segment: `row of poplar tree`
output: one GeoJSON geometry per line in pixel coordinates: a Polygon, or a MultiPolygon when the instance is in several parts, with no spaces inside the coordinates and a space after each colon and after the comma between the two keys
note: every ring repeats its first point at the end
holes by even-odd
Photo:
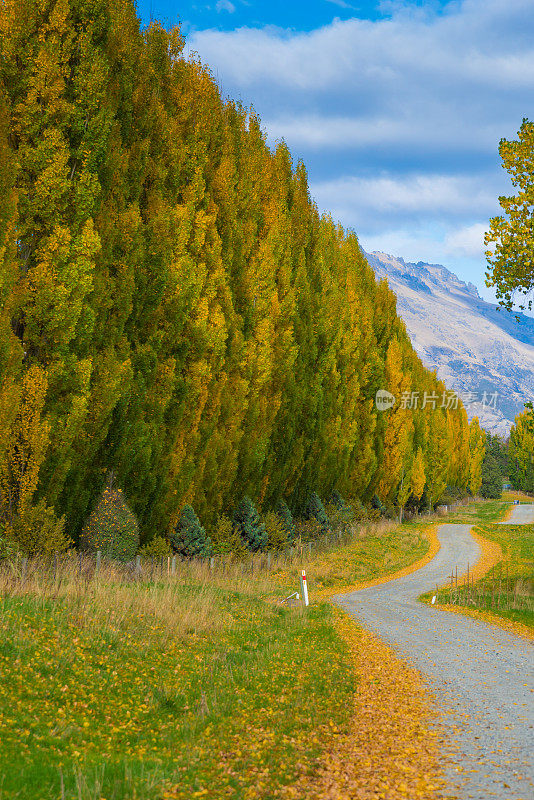
{"type": "Polygon", "coordinates": [[[528,493],[534,493],[534,409],[532,403],[527,403],[524,411],[516,417],[515,421],[510,433],[507,456],[508,460],[508,475],[513,487],[528,493]]]}
{"type": "Polygon", "coordinates": [[[297,513],[313,489],[326,498],[336,489],[345,497],[404,506],[411,496],[435,504],[448,485],[476,493],[485,444],[477,420],[469,426],[464,408],[441,407],[445,388],[421,363],[396,312],[395,298],[385,282],[377,282],[353,235],[319,213],[310,197],[304,165],[294,165],[285,144],[269,150],[257,116],[234,102],[224,101],[209,70],[196,60],[183,58],[181,33],[155,24],[141,31],[132,0],[5,0],[0,6],[0,519],[4,536],[39,530],[64,517],[75,540],[99,497],[109,470],[113,469],[146,538],[170,529],[188,503],[207,524],[248,494],[261,509],[272,508],[283,498],[297,513]],[[376,390],[385,388],[399,399],[391,411],[379,412],[374,403],[376,390]],[[435,408],[399,402],[413,392],[436,397],[435,408]]]}

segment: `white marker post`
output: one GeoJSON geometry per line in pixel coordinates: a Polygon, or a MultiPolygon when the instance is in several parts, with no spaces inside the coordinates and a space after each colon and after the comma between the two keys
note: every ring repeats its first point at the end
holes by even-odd
{"type": "Polygon", "coordinates": [[[306,574],[305,570],[302,570],[300,578],[301,590],[303,602],[306,607],[309,605],[308,592],[306,574]]]}

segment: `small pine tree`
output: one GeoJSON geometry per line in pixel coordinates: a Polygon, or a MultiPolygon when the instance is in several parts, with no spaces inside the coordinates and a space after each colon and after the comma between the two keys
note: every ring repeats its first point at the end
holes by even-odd
{"type": "Polygon", "coordinates": [[[248,550],[243,540],[236,529],[234,529],[231,519],[226,516],[222,515],[217,518],[215,526],[211,531],[211,538],[215,555],[233,555],[239,558],[245,556],[248,550]]]}
{"type": "Polygon", "coordinates": [[[137,519],[127,504],[122,490],[113,488],[111,481],[103,492],[100,500],[88,519],[82,531],[80,539],[80,545],[82,549],[93,551],[101,550],[104,556],[122,561],[129,561],[135,556],[139,545],[139,531],[137,519]]]}
{"type": "Polygon", "coordinates": [[[345,508],[345,503],[342,497],[336,489],[331,494],[329,503],[340,511],[345,508]]]}
{"type": "Polygon", "coordinates": [[[371,505],[372,509],[378,511],[380,515],[385,516],[387,515],[387,509],[382,503],[378,496],[374,494],[371,500],[371,505]]]}
{"type": "Polygon", "coordinates": [[[282,497],[278,502],[276,508],[276,513],[281,520],[286,530],[288,543],[290,544],[294,541],[296,533],[295,525],[292,513],[284,499],[282,497]]]}
{"type": "Polygon", "coordinates": [[[345,502],[342,496],[337,491],[333,491],[327,506],[326,511],[332,529],[346,532],[355,518],[355,514],[351,505],[345,502]]]}
{"type": "Polygon", "coordinates": [[[213,555],[213,547],[211,539],[206,533],[193,509],[190,505],[185,505],[170,537],[172,549],[175,552],[186,558],[207,558],[213,555]]]}
{"type": "Polygon", "coordinates": [[[153,557],[157,558],[169,556],[171,552],[171,547],[168,539],[160,535],[156,535],[140,549],[140,554],[145,557],[153,557]]]}
{"type": "Polygon", "coordinates": [[[270,511],[264,517],[264,524],[267,534],[267,544],[266,546],[268,550],[279,551],[284,549],[288,544],[288,535],[286,527],[283,520],[277,513],[270,511]]]}
{"type": "Polygon", "coordinates": [[[309,519],[313,518],[320,524],[322,533],[327,533],[331,528],[330,520],[329,519],[324,506],[320,498],[316,492],[311,492],[306,503],[305,513],[305,517],[309,519]]]}
{"type": "Polygon", "coordinates": [[[250,551],[255,552],[264,549],[267,543],[267,533],[265,527],[261,521],[252,500],[247,496],[245,496],[234,513],[233,522],[233,526],[247,546],[250,551]]]}

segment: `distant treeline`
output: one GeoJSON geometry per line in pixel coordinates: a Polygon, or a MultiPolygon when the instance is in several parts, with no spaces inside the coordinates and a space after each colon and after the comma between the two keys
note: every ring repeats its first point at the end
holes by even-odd
{"type": "Polygon", "coordinates": [[[269,150],[257,116],[233,101],[224,101],[208,68],[183,56],[180,31],[167,32],[157,23],[141,31],[132,0],[4,0],[0,5],[0,294],[0,516],[3,535],[13,539],[53,525],[64,515],[69,533],[76,539],[101,494],[110,469],[139,521],[142,539],[171,530],[185,505],[191,505],[206,524],[237,505],[246,494],[265,512],[284,499],[293,512],[303,509],[311,492],[400,507],[409,502],[435,504],[447,488],[477,492],[485,443],[477,421],[469,426],[464,408],[444,407],[445,386],[423,367],[396,312],[395,297],[384,281],[377,283],[355,236],[320,214],[310,197],[304,164],[294,164],[285,144],[269,150]],[[373,400],[378,389],[388,389],[398,399],[392,410],[378,411],[373,400]],[[406,400],[417,392],[417,408],[406,400]]]}

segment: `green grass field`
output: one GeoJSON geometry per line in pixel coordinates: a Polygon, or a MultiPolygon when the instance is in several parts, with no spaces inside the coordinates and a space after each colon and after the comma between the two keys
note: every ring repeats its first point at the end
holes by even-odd
{"type": "Polygon", "coordinates": [[[334,630],[332,606],[314,602],[313,591],[323,586],[340,586],[394,571],[422,557],[428,548],[421,521],[398,528],[392,523],[380,524],[365,532],[359,528],[353,542],[299,559],[279,571],[251,576],[215,576],[192,569],[171,580],[129,584],[104,569],[97,579],[78,579],[75,567],[58,582],[33,577],[24,584],[3,576],[0,605],[0,800],[80,800],[157,800],[200,797],[270,798],[312,767],[327,746],[332,730],[344,731],[357,683],[344,643],[334,630]],[[303,565],[309,570],[312,606],[306,611],[279,605],[277,601],[298,588],[298,571],[303,565]]]}
{"type": "Polygon", "coordinates": [[[485,524],[477,527],[477,531],[484,537],[499,544],[503,552],[503,561],[482,581],[477,582],[481,593],[476,599],[476,605],[483,610],[488,610],[504,618],[522,623],[534,629],[534,525],[493,525],[485,524]]]}
{"type": "Polygon", "coordinates": [[[474,525],[478,524],[495,523],[502,519],[504,514],[509,507],[509,503],[503,500],[478,500],[467,505],[461,506],[452,513],[447,516],[447,522],[457,524],[470,524],[474,525]]]}
{"type": "MultiPolygon", "coordinates": [[[[362,582],[370,581],[381,576],[393,573],[417,561],[428,552],[429,543],[423,532],[431,524],[428,518],[400,525],[390,522],[380,522],[368,528],[362,527],[353,539],[346,544],[316,555],[308,559],[304,558],[311,590],[336,589],[362,582]]],[[[298,569],[293,567],[284,571],[284,579],[296,587],[298,579],[298,569]]]]}
{"type": "MultiPolygon", "coordinates": [[[[465,582],[465,576],[460,581],[459,591],[446,589],[439,590],[437,600],[443,604],[452,603],[469,608],[490,613],[508,620],[521,623],[534,630],[534,525],[506,525],[494,524],[509,509],[509,504],[498,504],[491,501],[479,508],[472,521],[474,528],[483,538],[496,542],[502,547],[503,559],[484,578],[474,581],[468,591],[465,582]],[[478,518],[481,524],[476,524],[478,518]]],[[[433,592],[427,592],[419,598],[427,603],[433,592]]],[[[462,517],[461,522],[467,521],[466,517],[462,517]]]]}
{"type": "Polygon", "coordinates": [[[93,605],[91,593],[59,598],[23,596],[4,597],[1,605],[0,688],[2,798],[147,798],[213,796],[238,798],[271,797],[277,786],[292,782],[302,763],[312,764],[330,723],[343,727],[355,685],[343,644],[334,633],[329,605],[317,605],[304,614],[301,609],[282,608],[256,595],[248,585],[241,591],[193,583],[170,586],[144,586],[130,592],[151,592],[153,598],[190,614],[186,630],[168,630],[168,607],[163,615],[137,612],[135,600],[126,607],[120,601],[128,590],[101,585],[99,602],[93,605]]]}

